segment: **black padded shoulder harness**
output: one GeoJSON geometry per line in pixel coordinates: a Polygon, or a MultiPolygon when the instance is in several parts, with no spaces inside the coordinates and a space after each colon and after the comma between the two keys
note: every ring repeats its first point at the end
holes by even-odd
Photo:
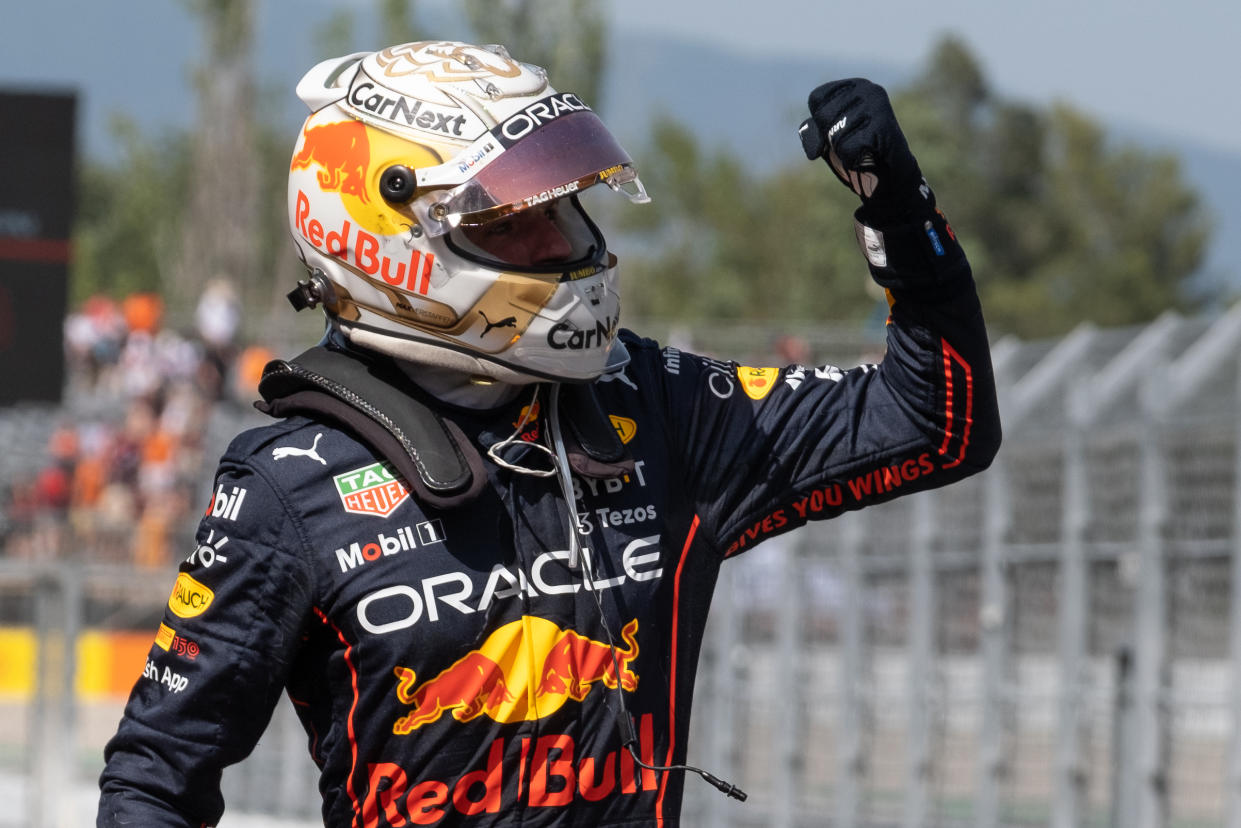
{"type": "MultiPolygon", "coordinates": [[[[424,504],[444,509],[471,502],[487,482],[480,452],[455,424],[424,403],[410,381],[389,359],[318,345],[289,361],[275,360],[267,364],[258,388],[263,400],[255,403],[257,409],[273,417],[304,415],[348,430],[394,467],[424,504]]],[[[562,419],[568,426],[563,435],[570,466],[581,475],[594,478],[615,477],[633,470],[633,462],[595,396],[594,385],[561,386],[562,419]]]]}

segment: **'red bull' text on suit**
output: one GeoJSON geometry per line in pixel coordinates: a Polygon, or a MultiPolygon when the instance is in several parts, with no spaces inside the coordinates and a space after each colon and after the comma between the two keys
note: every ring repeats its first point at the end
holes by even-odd
{"type": "MultiPolygon", "coordinates": [[[[220,770],[248,755],[285,691],[305,726],[310,754],[321,769],[325,825],[363,828],[416,825],[676,825],[684,781],[682,773],[645,769],[622,746],[615,711],[623,696],[643,763],[667,766],[685,761],[696,664],[718,569],[726,560],[804,523],[957,480],[989,465],[1001,438],[986,335],[968,264],[942,216],[929,214],[883,229],[888,261],[871,269],[892,294],[887,356],[878,366],[754,368],[686,353],[621,332],[631,361],[620,375],[595,383],[596,396],[633,460],[628,471],[610,476],[573,475],[589,579],[569,563],[569,518],[557,479],[521,475],[485,460],[486,486],[469,504],[439,509],[420,502],[405,479],[346,427],[298,415],[238,436],[221,461],[210,506],[174,587],[146,666],[107,753],[100,824],[212,825],[221,815],[220,770]]],[[[547,426],[547,385],[535,407],[528,391],[499,409],[473,412],[421,397],[481,452],[521,428],[522,440],[540,441],[547,426]]]]}

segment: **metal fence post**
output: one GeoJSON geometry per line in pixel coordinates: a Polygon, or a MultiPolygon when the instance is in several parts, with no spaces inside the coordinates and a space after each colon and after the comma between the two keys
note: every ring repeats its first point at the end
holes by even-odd
{"type": "Polygon", "coordinates": [[[786,543],[777,559],[780,566],[777,617],[776,646],[778,654],[778,669],[783,673],[782,683],[793,691],[777,713],[775,757],[779,769],[775,780],[769,826],[773,828],[791,828],[795,825],[804,741],[804,699],[800,690],[807,685],[800,675],[807,668],[803,640],[803,604],[800,583],[802,570],[799,537],[795,535],[792,543],[786,543]]]}
{"type": "Polygon", "coordinates": [[[843,590],[842,610],[840,620],[841,667],[839,741],[835,812],[835,828],[855,828],[858,824],[865,777],[866,755],[863,743],[863,725],[865,714],[862,683],[865,675],[865,603],[863,597],[865,588],[862,568],[863,520],[857,512],[849,512],[837,519],[841,526],[840,567],[843,590]]]}
{"type": "Polygon", "coordinates": [[[1087,776],[1084,758],[1087,685],[1086,650],[1088,634],[1089,571],[1085,546],[1091,511],[1085,456],[1087,412],[1083,397],[1088,386],[1083,381],[1073,387],[1069,401],[1069,425],[1065,433],[1062,538],[1059,565],[1059,611],[1058,624],[1059,704],[1055,748],[1055,795],[1052,804],[1052,828],[1076,828],[1083,814],[1087,776]]]}
{"type": "Polygon", "coordinates": [[[931,712],[935,696],[935,596],[932,552],[936,534],[933,493],[925,492],[913,496],[913,518],[910,523],[910,605],[907,632],[909,671],[907,707],[908,733],[906,764],[906,787],[903,822],[904,828],[920,828],[928,823],[931,794],[930,782],[933,763],[931,712]]]}
{"type": "MultiPolygon", "coordinates": [[[[1237,424],[1234,452],[1233,522],[1232,529],[1230,585],[1230,627],[1231,711],[1232,723],[1225,781],[1226,825],[1230,828],[1241,828],[1241,416],[1234,419],[1237,424]]],[[[1241,411],[1241,361],[1238,365],[1236,400],[1237,408],[1241,411]]]]}
{"type": "Polygon", "coordinates": [[[1160,828],[1164,825],[1167,802],[1165,752],[1166,715],[1165,711],[1167,640],[1167,585],[1163,535],[1167,524],[1166,462],[1161,444],[1160,413],[1166,401],[1162,384],[1155,381],[1156,376],[1167,373],[1167,363],[1162,363],[1162,370],[1153,370],[1142,393],[1143,435],[1140,448],[1141,501],[1138,532],[1133,637],[1133,717],[1131,787],[1133,807],[1131,820],[1124,823],[1139,828],[1160,828]]]}
{"type": "MultiPolygon", "coordinates": [[[[717,601],[722,598],[722,611],[712,615],[708,629],[713,657],[708,678],[713,689],[707,709],[702,713],[711,724],[706,736],[706,754],[711,770],[722,778],[735,781],[735,766],[733,760],[733,751],[739,740],[735,725],[737,714],[735,706],[745,693],[737,688],[737,675],[734,664],[735,653],[740,639],[741,613],[732,609],[736,596],[736,583],[738,565],[721,566],[720,580],[717,586],[717,601]]],[[[735,803],[721,796],[712,795],[705,798],[706,824],[723,826],[731,824],[730,817],[735,803]]]]}
{"type": "Polygon", "coordinates": [[[78,568],[70,566],[48,567],[35,580],[35,618],[38,635],[35,696],[30,751],[32,784],[29,790],[28,819],[32,828],[68,828],[77,823],[71,809],[73,797],[63,794],[74,790],[78,758],[76,734],[76,647],[81,625],[82,583],[78,568]]]}
{"type": "Polygon", "coordinates": [[[50,577],[41,575],[33,580],[34,606],[34,628],[36,635],[35,689],[31,709],[31,719],[28,735],[28,773],[32,783],[27,790],[27,818],[30,828],[47,828],[51,823],[46,811],[47,807],[45,792],[50,789],[53,772],[54,718],[52,690],[54,683],[48,676],[56,671],[55,658],[60,649],[56,645],[57,632],[52,620],[56,613],[49,604],[53,601],[54,583],[50,577]]]}
{"type": "Polygon", "coordinates": [[[985,528],[982,553],[979,631],[982,666],[981,711],[978,739],[975,825],[979,828],[994,828],[999,825],[1001,783],[1006,773],[1004,734],[1005,713],[1008,702],[1008,650],[1010,635],[1009,586],[1004,542],[1009,512],[1008,473],[1001,453],[989,471],[990,484],[985,491],[985,528]]]}
{"type": "Polygon", "coordinates": [[[1114,653],[1115,697],[1113,702],[1112,725],[1113,736],[1111,751],[1111,757],[1114,769],[1110,789],[1111,805],[1110,809],[1109,828],[1127,828],[1133,818],[1132,773],[1132,751],[1129,742],[1133,730],[1131,723],[1133,717],[1132,666],[1132,652],[1127,646],[1114,653]]]}

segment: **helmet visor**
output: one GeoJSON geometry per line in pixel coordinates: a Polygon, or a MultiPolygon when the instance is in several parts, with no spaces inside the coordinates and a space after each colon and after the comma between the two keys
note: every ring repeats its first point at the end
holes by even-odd
{"type": "Polygon", "coordinates": [[[560,278],[568,271],[589,267],[600,269],[606,249],[603,236],[575,196],[552,201],[537,208],[514,213],[484,224],[463,223],[445,237],[450,248],[463,257],[495,269],[536,274],[553,274],[560,278]]]}
{"type": "Polygon", "coordinates": [[[431,235],[440,235],[461,224],[476,225],[580,191],[601,182],[639,202],[648,201],[631,159],[592,110],[582,109],[559,115],[536,125],[534,119],[524,114],[516,127],[514,117],[500,125],[456,159],[433,170],[423,170],[418,173],[420,189],[435,185],[436,172],[471,172],[467,165],[475,167],[470,179],[450,189],[434,189],[410,204],[415,216],[431,235]]]}

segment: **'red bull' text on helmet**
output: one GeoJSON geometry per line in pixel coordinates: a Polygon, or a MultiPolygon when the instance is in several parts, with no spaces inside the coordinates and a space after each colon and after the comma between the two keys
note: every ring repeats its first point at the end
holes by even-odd
{"type": "Polygon", "coordinates": [[[296,87],[310,109],[290,163],[288,206],[294,242],[312,277],[291,295],[295,305],[321,303],[330,320],[352,342],[406,360],[455,369],[508,382],[550,380],[586,382],[623,365],[627,358],[616,337],[620,312],[615,259],[577,195],[600,182],[640,203],[648,200],[632,161],[595,114],[577,95],[552,89],[542,68],[514,61],[502,47],[446,42],[417,42],[325,61],[312,69],[296,87]]]}

